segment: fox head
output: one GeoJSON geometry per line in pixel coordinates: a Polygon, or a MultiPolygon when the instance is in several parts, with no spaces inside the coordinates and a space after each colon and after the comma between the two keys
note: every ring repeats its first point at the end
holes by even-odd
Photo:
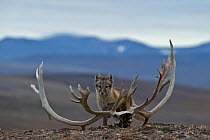
{"type": "Polygon", "coordinates": [[[113,74],[110,74],[104,77],[99,74],[96,74],[94,83],[95,85],[95,87],[97,91],[100,95],[107,95],[111,90],[113,86],[114,80],[113,76],[111,75],[113,74]]]}

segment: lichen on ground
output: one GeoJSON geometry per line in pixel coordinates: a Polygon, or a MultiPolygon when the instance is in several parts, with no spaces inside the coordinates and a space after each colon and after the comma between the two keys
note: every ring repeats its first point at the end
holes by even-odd
{"type": "Polygon", "coordinates": [[[18,129],[10,130],[0,129],[0,139],[10,139],[8,140],[17,139],[33,139],[37,140],[44,139],[53,139],[51,140],[64,139],[66,140],[71,139],[89,139],[87,140],[96,139],[126,139],[124,140],[135,139],[147,140],[154,139],[165,139],[169,140],[182,139],[187,139],[191,140],[196,139],[202,140],[203,139],[210,139],[210,129],[204,126],[198,126],[192,125],[188,127],[183,125],[173,124],[155,123],[153,124],[148,124],[143,127],[139,126],[136,126],[132,125],[131,127],[125,128],[116,127],[112,126],[93,128],[89,128],[83,131],[80,129],[72,129],[68,128],[58,129],[51,129],[29,130],[16,130],[18,129]]]}

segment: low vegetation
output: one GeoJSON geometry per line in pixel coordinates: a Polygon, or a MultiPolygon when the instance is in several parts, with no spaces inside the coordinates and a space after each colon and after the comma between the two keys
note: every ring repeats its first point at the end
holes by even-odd
{"type": "Polygon", "coordinates": [[[197,126],[193,125],[188,127],[188,126],[173,124],[156,123],[152,124],[148,124],[143,127],[138,126],[134,125],[129,128],[121,128],[113,126],[106,126],[108,127],[101,126],[97,128],[92,127],[87,129],[83,131],[80,129],[72,129],[68,128],[58,129],[51,129],[29,130],[20,130],[16,129],[12,130],[1,130],[0,128],[0,139],[33,139],[37,140],[42,139],[55,139],[53,140],[62,139],[90,139],[88,140],[95,139],[123,139],[127,140],[132,139],[140,139],[144,140],[151,139],[166,139],[170,140],[179,139],[187,139],[191,140],[196,139],[202,140],[203,139],[210,139],[210,129],[204,126],[197,126]]]}

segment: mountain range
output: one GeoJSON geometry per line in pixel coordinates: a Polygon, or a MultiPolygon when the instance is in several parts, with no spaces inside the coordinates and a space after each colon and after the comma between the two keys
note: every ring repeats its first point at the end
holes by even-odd
{"type": "Polygon", "coordinates": [[[23,56],[28,57],[36,55],[68,55],[79,56],[83,55],[88,56],[105,56],[112,55],[110,56],[123,55],[133,55],[157,53],[157,49],[152,48],[142,43],[126,39],[110,41],[103,40],[99,38],[93,37],[79,36],[73,35],[59,34],[61,35],[57,35],[38,40],[29,39],[23,38],[6,38],[0,41],[0,51],[2,55],[0,57],[2,59],[8,59],[19,58],[23,56]]]}
{"type": "MultiPolygon", "coordinates": [[[[157,80],[153,77],[157,74],[156,68],[160,67],[162,59],[167,58],[166,56],[169,52],[169,48],[155,48],[152,46],[129,39],[109,40],[105,40],[100,38],[89,36],[83,36],[71,34],[59,34],[39,39],[17,38],[8,37],[0,40],[0,59],[1,69],[0,74],[34,74],[35,69],[41,61],[44,61],[46,65],[45,70],[48,73],[95,73],[97,72],[106,74],[108,73],[112,73],[117,76],[123,78],[133,78],[135,75],[140,73],[143,80],[157,80]]],[[[206,88],[210,88],[210,42],[195,46],[191,46],[184,48],[175,48],[177,64],[177,82],[181,84],[206,88]]]]}

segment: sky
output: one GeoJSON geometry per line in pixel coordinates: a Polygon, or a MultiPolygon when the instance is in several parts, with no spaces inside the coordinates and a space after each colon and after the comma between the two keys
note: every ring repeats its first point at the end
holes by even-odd
{"type": "Polygon", "coordinates": [[[86,35],[97,36],[106,39],[111,39],[128,38],[146,43],[155,47],[159,47],[168,46],[168,39],[172,39],[175,45],[182,47],[196,45],[205,42],[210,41],[210,0],[184,0],[180,1],[176,0],[161,0],[157,1],[153,0],[0,0],[0,39],[10,36],[11,37],[41,38],[47,36],[58,33],[72,33],[86,35]]]}

